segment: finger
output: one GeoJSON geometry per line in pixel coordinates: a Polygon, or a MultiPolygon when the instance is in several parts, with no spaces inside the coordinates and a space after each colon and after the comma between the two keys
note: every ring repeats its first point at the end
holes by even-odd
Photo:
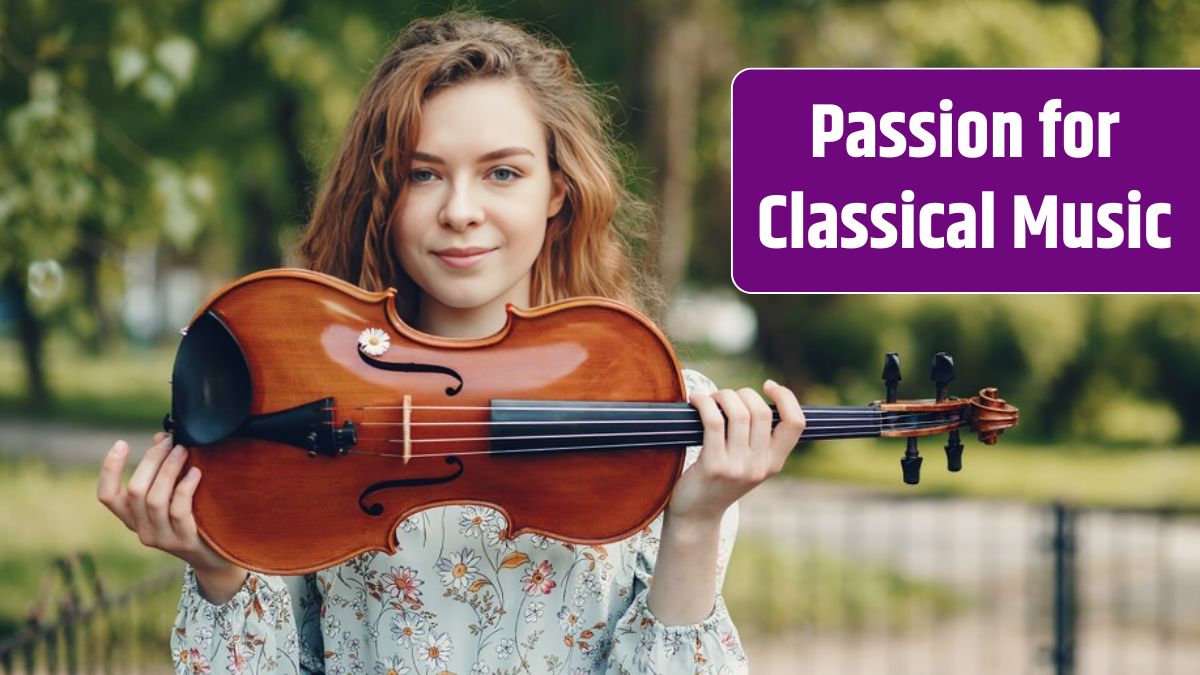
{"type": "Polygon", "coordinates": [[[197,543],[197,531],[193,513],[193,505],[194,495],[200,481],[201,472],[198,467],[193,466],[184,475],[175,488],[169,509],[169,515],[173,531],[184,545],[193,545],[197,543]]]}
{"type": "Polygon", "coordinates": [[[147,521],[145,499],[156,475],[171,446],[171,437],[169,436],[149,448],[131,477],[125,490],[129,511],[133,517],[135,528],[147,521]]]}
{"type": "Polygon", "coordinates": [[[710,394],[694,393],[689,396],[689,401],[697,410],[703,426],[703,449],[698,461],[707,465],[723,461],[727,454],[725,439],[725,420],[719,407],[710,394]]]}
{"type": "MultiPolygon", "coordinates": [[[[726,419],[726,446],[732,458],[748,453],[749,441],[750,415],[745,403],[737,393],[731,390],[725,389],[718,391],[714,396],[726,419]]],[[[744,461],[745,457],[740,457],[744,461]]]]}
{"type": "Polygon", "coordinates": [[[749,448],[753,451],[755,463],[765,468],[770,464],[771,451],[772,411],[758,392],[751,388],[742,388],[736,392],[745,404],[750,417],[749,442],[749,448]]]}
{"type": "Polygon", "coordinates": [[[154,434],[153,443],[156,444],[162,441],[168,433],[164,431],[161,431],[154,434]]]}
{"type": "Polygon", "coordinates": [[[806,426],[806,420],[802,409],[795,395],[790,389],[772,381],[768,380],[763,389],[774,402],[780,418],[772,437],[772,446],[777,465],[781,468],[783,463],[790,454],[799,440],[806,426]]]}
{"type": "Polygon", "coordinates": [[[175,445],[162,464],[148,492],[145,500],[147,515],[149,522],[159,536],[168,537],[173,536],[173,529],[170,520],[169,509],[178,479],[187,457],[186,449],[181,445],[175,445]]]}
{"type": "Polygon", "coordinates": [[[133,528],[133,522],[121,494],[121,479],[129,451],[129,446],[124,440],[118,440],[110,449],[103,459],[97,485],[97,499],[111,511],[128,527],[133,528]]]}

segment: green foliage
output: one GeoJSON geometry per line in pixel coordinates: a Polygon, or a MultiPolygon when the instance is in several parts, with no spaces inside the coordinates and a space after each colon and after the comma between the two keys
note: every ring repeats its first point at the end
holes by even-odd
{"type": "Polygon", "coordinates": [[[1153,303],[1136,319],[1131,331],[1133,341],[1151,357],[1148,364],[1153,374],[1151,380],[1158,394],[1169,401],[1182,419],[1185,435],[1189,438],[1200,438],[1200,392],[1197,388],[1200,381],[1200,305],[1193,296],[1167,296],[1153,303]]]}
{"type": "Polygon", "coordinates": [[[17,345],[10,341],[0,340],[0,404],[6,417],[13,415],[46,421],[55,420],[106,427],[153,429],[161,424],[162,416],[170,410],[170,388],[168,382],[174,357],[173,345],[150,350],[127,348],[96,357],[83,350],[78,340],[56,335],[49,344],[48,380],[59,395],[53,404],[28,409],[22,399],[25,386],[17,345]]]}

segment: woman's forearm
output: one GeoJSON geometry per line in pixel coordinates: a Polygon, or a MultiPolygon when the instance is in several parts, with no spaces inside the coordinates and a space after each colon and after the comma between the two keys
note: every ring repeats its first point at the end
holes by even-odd
{"type": "Polygon", "coordinates": [[[721,522],[719,518],[715,520],[695,520],[673,519],[669,511],[665,515],[654,573],[648,593],[649,610],[660,621],[668,625],[684,625],[698,623],[709,617],[713,609],[717,593],[717,564],[721,522]]]}

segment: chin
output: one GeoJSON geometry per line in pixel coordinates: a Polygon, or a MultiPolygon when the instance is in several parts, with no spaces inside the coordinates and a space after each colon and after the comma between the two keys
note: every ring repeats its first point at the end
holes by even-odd
{"type": "Polygon", "coordinates": [[[495,301],[499,296],[494,293],[481,289],[468,289],[444,288],[430,294],[440,303],[451,308],[463,310],[469,310],[485,306],[495,301]]]}

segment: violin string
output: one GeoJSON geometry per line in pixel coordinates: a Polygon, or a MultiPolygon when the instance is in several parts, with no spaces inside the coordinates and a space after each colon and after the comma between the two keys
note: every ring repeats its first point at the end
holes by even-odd
{"type": "MultiPolygon", "coordinates": [[[[481,424],[498,425],[551,425],[574,424],[649,424],[657,425],[670,424],[697,424],[699,420],[695,418],[689,419],[660,419],[656,420],[644,419],[629,420],[617,419],[593,420],[485,420],[420,422],[410,421],[407,426],[477,426],[481,424]]],[[[870,423],[881,421],[887,414],[889,419],[898,415],[891,413],[876,414],[857,417],[826,417],[806,414],[805,418],[808,423],[819,422],[850,422],[861,421],[870,423]]],[[[403,422],[379,422],[355,421],[356,426],[406,426],[403,422]]],[[[907,416],[937,413],[899,413],[907,416]]],[[[324,424],[337,426],[337,421],[324,421],[324,424]]],[[[773,415],[772,422],[780,422],[781,418],[773,415]]]]}
{"type": "MultiPolygon", "coordinates": [[[[457,437],[422,439],[408,439],[411,444],[424,443],[527,440],[560,439],[662,435],[678,435],[688,433],[703,433],[703,427],[679,430],[638,432],[638,431],[625,432],[574,434],[559,434],[503,436],[457,437]]],[[[844,427],[821,427],[813,432],[840,431],[855,430],[860,434],[867,431],[900,430],[910,430],[935,427],[954,422],[953,418],[934,419],[888,425],[860,425],[844,427]]],[[[370,441],[379,442],[404,443],[405,439],[383,438],[360,438],[360,442],[370,441]]],[[[809,435],[804,438],[816,438],[821,436],[809,435]]]]}
{"type": "MultiPolygon", "coordinates": [[[[452,406],[444,405],[424,406],[416,405],[408,406],[408,410],[456,410],[489,411],[495,410],[512,411],[588,412],[638,412],[679,414],[693,408],[682,403],[666,403],[678,407],[653,407],[647,408],[625,407],[610,407],[580,406],[576,407],[562,406],[452,406]]],[[[860,408],[851,406],[841,407],[801,406],[804,412],[821,412],[835,414],[860,414],[901,411],[885,411],[867,406],[860,408]]],[[[404,410],[405,406],[333,406],[321,408],[322,411],[333,411],[356,410],[364,411],[377,410],[404,410]]],[[[940,412],[936,410],[928,412],[940,412]]]]}
{"type": "MultiPolygon", "coordinates": [[[[703,425],[702,421],[697,415],[687,418],[661,419],[578,419],[556,420],[492,420],[484,419],[445,421],[410,421],[407,426],[416,427],[463,426],[477,426],[483,424],[499,426],[524,425],[575,425],[579,424],[596,425],[610,424],[649,425],[703,425]]],[[[865,424],[887,424],[912,422],[912,418],[924,415],[955,416],[956,411],[929,411],[931,412],[908,413],[878,412],[851,417],[847,416],[828,416],[820,414],[805,414],[805,420],[810,424],[841,423],[845,422],[865,424]]],[[[390,427],[405,427],[405,422],[378,422],[355,420],[357,426],[390,427]]],[[[330,426],[338,426],[338,420],[326,420],[321,423],[330,426]]],[[[778,415],[772,415],[772,424],[782,420],[778,415]]]]}
{"type": "MultiPolygon", "coordinates": [[[[653,425],[655,429],[664,424],[684,424],[682,431],[695,430],[703,430],[704,425],[701,419],[649,419],[621,420],[613,419],[571,420],[502,420],[495,422],[481,419],[474,422],[411,422],[409,426],[512,426],[516,425],[533,426],[541,426],[555,424],[567,424],[582,425],[605,424],[653,425]]],[[[864,426],[880,429],[892,429],[907,425],[934,422],[941,424],[954,421],[955,416],[941,416],[912,419],[888,418],[853,419],[819,418],[804,418],[810,429],[855,429],[864,426]],[[830,423],[847,423],[859,422],[850,426],[830,426],[830,423]]],[[[404,422],[360,422],[361,426],[404,426],[404,422]]],[[[661,434],[679,434],[680,429],[659,432],[661,434]]],[[[618,435],[640,434],[640,431],[626,431],[618,435]]],[[[772,418],[772,425],[782,421],[778,418],[772,418]]],[[[336,422],[325,423],[336,426],[336,422]]]]}
{"type": "MultiPolygon", "coordinates": [[[[623,444],[606,444],[583,446],[565,446],[545,448],[523,448],[453,452],[429,453],[414,454],[409,459],[449,457],[453,456],[494,455],[516,453],[528,453],[622,448],[631,449],[650,449],[677,446],[684,447],[700,445],[701,442],[690,440],[682,441],[665,441],[623,444]]],[[[356,450],[348,450],[348,454],[393,458],[405,458],[403,453],[371,452],[356,450]]],[[[833,434],[810,437],[806,436],[804,440],[816,440],[840,438],[850,438],[861,437],[857,434],[833,434]]]]}

